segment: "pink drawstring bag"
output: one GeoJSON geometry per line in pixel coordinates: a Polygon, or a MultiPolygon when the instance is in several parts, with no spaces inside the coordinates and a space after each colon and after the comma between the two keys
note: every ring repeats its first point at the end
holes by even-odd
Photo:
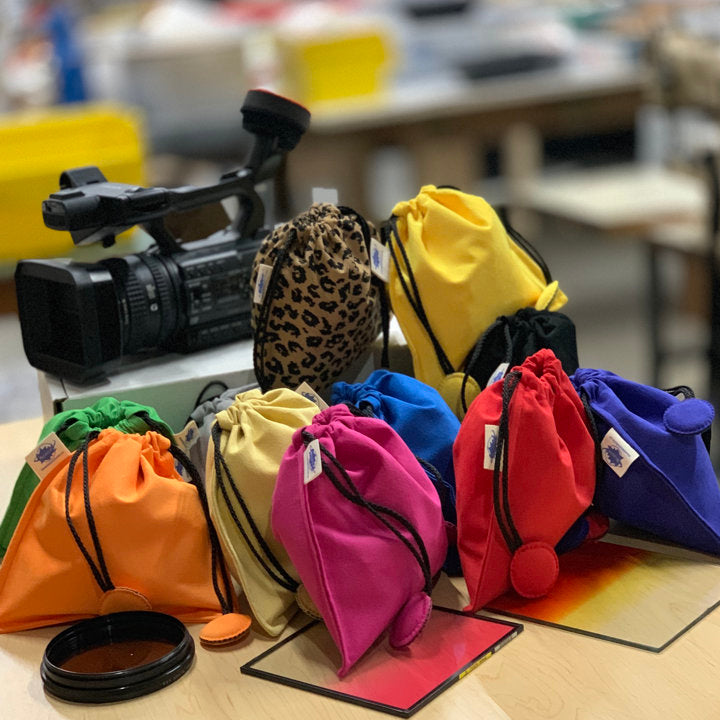
{"type": "Polygon", "coordinates": [[[422,466],[396,432],[384,420],[353,416],[346,406],[337,405],[320,412],[309,427],[296,431],[280,465],[273,497],[271,519],[273,531],[285,548],[343,657],[338,676],[342,677],[388,627],[391,647],[405,647],[420,633],[430,613],[432,581],[443,565],[447,549],[447,540],[438,494],[422,466]]]}

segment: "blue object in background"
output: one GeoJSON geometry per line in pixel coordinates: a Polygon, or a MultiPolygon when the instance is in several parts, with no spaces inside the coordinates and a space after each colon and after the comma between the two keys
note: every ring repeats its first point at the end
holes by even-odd
{"type": "Polygon", "coordinates": [[[601,444],[602,458],[593,504],[598,511],[616,520],[650,532],[661,538],[693,549],[720,555],[720,490],[702,434],[710,427],[714,416],[714,408],[705,401],[694,398],[679,399],[668,392],[624,379],[609,371],[583,368],[576,371],[571,380],[592,411],[601,444]]]}
{"type": "Polygon", "coordinates": [[[49,9],[46,26],[53,49],[57,72],[58,94],[58,103],[64,103],[81,102],[87,100],[86,84],[84,79],[82,55],[75,31],[75,19],[69,8],[62,3],[54,5],[49,9]]]}

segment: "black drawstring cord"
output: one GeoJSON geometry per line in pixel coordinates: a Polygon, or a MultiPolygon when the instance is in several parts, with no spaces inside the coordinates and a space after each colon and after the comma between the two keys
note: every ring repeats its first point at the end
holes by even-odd
{"type": "Polygon", "coordinates": [[[197,395],[193,408],[196,408],[203,402],[217,398],[220,393],[215,394],[209,397],[204,399],[206,393],[211,387],[217,386],[221,388],[221,393],[227,391],[229,388],[227,384],[220,380],[216,379],[207,383],[197,395]]]}
{"type": "Polygon", "coordinates": [[[504,361],[509,366],[512,360],[512,342],[509,323],[509,318],[506,316],[499,316],[494,322],[483,334],[471,352],[465,364],[465,370],[461,386],[460,395],[463,411],[467,413],[466,387],[469,378],[475,370],[475,366],[482,354],[487,339],[495,328],[502,324],[505,343],[505,352],[504,361]]]}
{"type": "Polygon", "coordinates": [[[265,353],[268,333],[268,325],[273,297],[278,283],[283,265],[290,256],[290,245],[297,240],[297,231],[293,228],[279,248],[276,254],[273,267],[261,305],[255,332],[253,348],[253,361],[255,375],[262,392],[266,392],[270,389],[264,371],[265,353]]]}
{"type": "Polygon", "coordinates": [[[95,523],[89,496],[89,474],[88,465],[89,445],[98,435],[100,431],[92,431],[86,437],[83,443],[73,454],[68,466],[65,493],[65,515],[67,524],[76,543],[92,572],[98,585],[104,593],[115,588],[106,565],[95,523]],[[83,479],[83,493],[85,513],[97,559],[97,565],[82,541],[72,520],[70,512],[70,498],[75,468],[78,460],[82,455],[83,479]]]}
{"type": "Polygon", "coordinates": [[[204,484],[195,466],[186,454],[176,445],[174,437],[168,433],[167,428],[150,417],[147,412],[138,413],[150,429],[167,438],[171,441],[169,451],[174,458],[180,462],[190,477],[190,483],[196,488],[208,529],[211,551],[211,565],[212,583],[223,613],[227,614],[233,612],[233,589],[222,558],[219,539],[211,518],[204,484]],[[217,575],[219,571],[225,591],[225,596],[219,586],[217,575]]]}
{"type": "Polygon", "coordinates": [[[685,399],[691,399],[696,397],[694,391],[689,386],[683,385],[679,385],[668,388],[662,390],[676,397],[682,394],[685,399]]]}
{"type": "Polygon", "coordinates": [[[438,469],[432,464],[416,455],[416,458],[427,474],[439,496],[443,518],[456,518],[456,510],[449,487],[444,482],[442,476],[438,469]]]}
{"type": "Polygon", "coordinates": [[[369,402],[365,401],[361,401],[358,406],[346,401],[343,403],[355,417],[365,417],[374,418],[376,417],[369,402]]]}
{"type": "Polygon", "coordinates": [[[407,253],[399,235],[396,216],[392,216],[383,228],[385,241],[390,251],[398,278],[410,305],[427,334],[433,346],[438,361],[445,375],[452,374],[455,370],[434,333],[426,314],[407,253]],[[394,245],[396,244],[402,256],[412,288],[412,293],[409,287],[401,269],[394,245]],[[393,235],[396,240],[393,244],[393,235]]]}
{"type": "Polygon", "coordinates": [[[203,482],[195,466],[186,454],[176,445],[171,445],[169,451],[173,457],[181,463],[190,476],[190,483],[196,488],[208,529],[211,551],[212,583],[223,614],[233,613],[233,589],[223,559],[218,536],[210,516],[209,506],[203,482]],[[224,594],[219,585],[217,576],[219,571],[224,587],[224,594]]]}
{"type": "MultiPolygon", "coordinates": [[[[346,484],[340,482],[329,464],[322,460],[322,467],[325,474],[337,490],[347,499],[357,505],[366,508],[373,516],[393,533],[408,548],[420,567],[424,580],[424,586],[423,591],[430,595],[432,591],[432,580],[430,562],[424,542],[415,528],[404,516],[394,510],[370,501],[363,497],[344,468],[335,457],[319,442],[321,454],[328,458],[334,467],[338,470],[346,484]],[[382,514],[392,518],[409,532],[416,544],[417,548],[394,526],[382,516],[382,514]]],[[[317,438],[307,430],[302,430],[302,436],[305,446],[317,438]]]]}
{"type": "Polygon", "coordinates": [[[510,510],[509,495],[508,459],[509,417],[510,402],[523,373],[517,369],[507,374],[503,382],[502,405],[502,411],[499,423],[498,436],[493,474],[493,503],[497,521],[507,546],[512,553],[522,545],[522,539],[513,521],[510,510]]]}
{"type": "Polygon", "coordinates": [[[588,421],[591,436],[593,440],[595,452],[596,486],[601,481],[602,469],[602,455],[601,440],[587,391],[580,387],[579,393],[588,421]]]}
{"type": "Polygon", "coordinates": [[[543,274],[546,284],[552,283],[552,277],[547,264],[537,248],[532,244],[518,231],[512,226],[509,220],[506,207],[502,207],[498,206],[496,209],[499,217],[507,233],[515,242],[538,266],[543,274]]]}
{"type": "Polygon", "coordinates": [[[248,547],[270,578],[282,587],[291,592],[295,592],[299,585],[285,570],[268,545],[258,528],[233,478],[230,470],[220,449],[221,435],[221,430],[217,422],[212,425],[211,433],[214,446],[214,461],[217,481],[229,512],[235,525],[241,534],[248,547]],[[226,476],[233,494],[243,513],[250,527],[251,531],[262,551],[275,569],[271,568],[251,540],[240,521],[233,505],[223,478],[223,472],[226,476]]]}
{"type": "Polygon", "coordinates": [[[367,251],[371,275],[371,286],[377,288],[380,306],[381,328],[383,340],[380,365],[389,369],[389,325],[390,317],[388,293],[386,285],[381,278],[375,275],[372,271],[372,261],[371,244],[372,234],[366,219],[362,215],[352,208],[345,206],[339,206],[338,209],[345,214],[351,214],[355,216],[361,228],[367,251]]]}

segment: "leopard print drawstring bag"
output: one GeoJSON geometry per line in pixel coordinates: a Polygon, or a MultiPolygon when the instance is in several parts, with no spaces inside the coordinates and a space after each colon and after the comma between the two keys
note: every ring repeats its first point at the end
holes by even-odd
{"type": "Polygon", "coordinates": [[[254,299],[251,319],[254,345],[254,367],[257,380],[263,392],[280,387],[295,389],[305,382],[321,394],[368,350],[380,332],[383,289],[371,273],[369,256],[371,239],[377,238],[375,229],[360,214],[349,208],[325,203],[315,203],[310,208],[274,230],[261,244],[254,262],[251,283],[254,299]]]}

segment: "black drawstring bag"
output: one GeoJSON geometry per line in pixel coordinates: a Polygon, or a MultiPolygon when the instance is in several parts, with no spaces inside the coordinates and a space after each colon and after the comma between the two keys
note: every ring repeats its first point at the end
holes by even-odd
{"type": "Polygon", "coordinates": [[[510,315],[499,316],[480,338],[469,354],[464,365],[465,373],[461,390],[461,400],[465,413],[475,395],[497,374],[501,377],[507,370],[522,363],[540,349],[546,348],[552,350],[561,363],[563,370],[569,375],[579,368],[575,325],[568,316],[558,311],[538,310],[532,307],[525,307],[510,315]],[[477,383],[477,389],[468,387],[469,377],[477,383]]]}

